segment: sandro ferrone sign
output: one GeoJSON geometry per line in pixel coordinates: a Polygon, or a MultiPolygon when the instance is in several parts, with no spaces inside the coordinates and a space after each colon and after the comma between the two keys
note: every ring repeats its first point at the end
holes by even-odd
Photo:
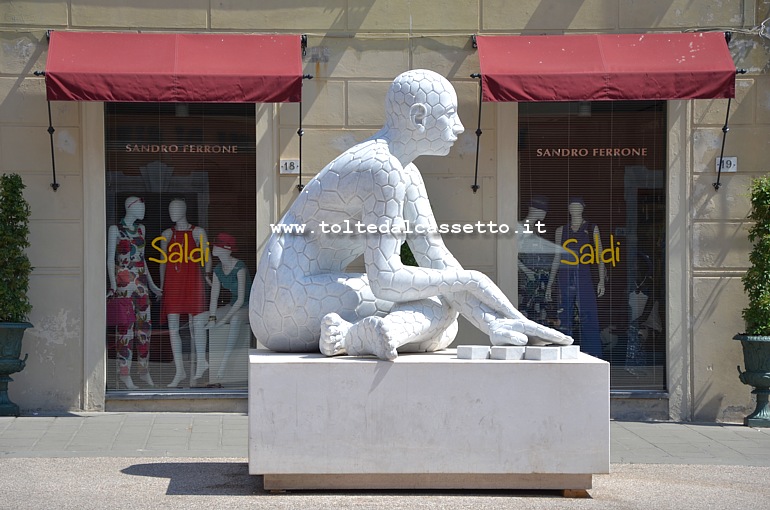
{"type": "Polygon", "coordinates": [[[584,148],[538,148],[534,151],[536,157],[644,157],[648,156],[648,147],[598,147],[584,148]]]}

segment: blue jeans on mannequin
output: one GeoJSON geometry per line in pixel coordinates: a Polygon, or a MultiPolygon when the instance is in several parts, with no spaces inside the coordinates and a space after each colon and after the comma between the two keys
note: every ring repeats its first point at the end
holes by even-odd
{"type": "Polygon", "coordinates": [[[573,311],[576,303],[579,310],[580,343],[581,351],[596,357],[601,357],[602,353],[596,295],[596,289],[592,279],[590,266],[581,264],[573,265],[560,264],[558,276],[561,301],[559,316],[560,322],[559,329],[564,333],[572,336],[573,330],[573,311]]]}

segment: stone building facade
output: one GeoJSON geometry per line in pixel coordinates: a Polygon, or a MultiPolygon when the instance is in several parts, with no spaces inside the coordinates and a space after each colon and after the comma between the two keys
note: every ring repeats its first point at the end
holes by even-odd
{"type": "MultiPolygon", "coordinates": [[[[711,31],[733,32],[729,48],[736,67],[748,70],[736,78],[736,96],[731,103],[724,155],[738,158],[738,172],[721,174],[721,189],[714,191],[715,161],[720,153],[728,101],[723,99],[665,101],[662,207],[665,246],[660,265],[665,284],[657,317],[662,323],[660,386],[624,384],[612,392],[613,415],[626,418],[713,421],[738,421],[753,407],[749,388],[739,382],[734,366],[743,364],[739,344],[730,339],[744,327],[739,313],[746,302],[740,279],[748,264],[747,191],[751,178],[766,173],[770,118],[769,37],[763,21],[770,17],[769,0],[648,1],[617,0],[553,1],[453,0],[446,2],[387,0],[329,0],[321,6],[301,2],[181,0],[142,1],[118,6],[108,0],[13,1],[0,4],[0,171],[21,173],[32,209],[30,257],[35,268],[31,283],[33,329],[27,331],[23,351],[31,353],[25,370],[15,375],[9,393],[25,412],[112,409],[245,410],[245,392],[158,391],[132,395],[110,389],[111,358],[105,336],[105,265],[108,222],[107,119],[104,102],[50,102],[58,189],[53,191],[45,81],[33,72],[45,70],[48,47],[46,31],[302,34],[308,36],[302,71],[314,77],[304,81],[301,106],[303,178],[304,182],[345,148],[375,132],[383,123],[382,99],[392,77],[409,68],[428,68],[445,76],[455,85],[466,130],[448,157],[418,160],[438,219],[447,223],[517,222],[527,213],[520,189],[522,106],[512,102],[482,104],[476,180],[478,93],[479,60],[472,35],[541,35],[711,31]]],[[[298,175],[280,172],[280,163],[300,158],[300,103],[254,105],[254,155],[252,259],[256,257],[282,213],[297,195],[298,175]]],[[[516,241],[511,237],[472,235],[445,238],[463,265],[488,273],[513,298],[519,286],[516,241]]],[[[486,340],[464,323],[457,343],[482,343],[486,340]]],[[[626,292],[611,297],[625,310],[626,292]]],[[[605,234],[625,232],[608,223],[605,234]]]]}

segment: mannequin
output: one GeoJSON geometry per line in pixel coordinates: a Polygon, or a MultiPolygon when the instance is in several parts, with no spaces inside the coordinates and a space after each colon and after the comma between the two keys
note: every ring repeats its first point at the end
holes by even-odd
{"type": "Polygon", "coordinates": [[[523,221],[520,227],[518,268],[519,272],[519,308],[522,313],[529,318],[543,324],[548,320],[544,301],[546,285],[550,274],[553,256],[552,250],[545,245],[549,244],[540,235],[544,226],[543,222],[547,214],[548,206],[548,199],[541,195],[534,195],[531,200],[527,216],[523,221]]]}
{"type": "MultiPolygon", "coordinates": [[[[166,261],[160,265],[161,286],[164,296],[161,312],[162,318],[166,318],[168,322],[170,341],[176,370],[174,378],[168,387],[177,387],[186,376],[183,357],[181,338],[179,330],[181,314],[187,314],[192,337],[196,346],[205,344],[205,322],[198,316],[204,309],[204,285],[200,267],[205,267],[206,274],[210,275],[211,259],[208,249],[208,240],[205,230],[189,223],[186,216],[187,209],[184,199],[172,199],[169,205],[169,217],[176,224],[162,233],[160,246],[163,253],[167,254],[166,261]]],[[[196,351],[196,369],[194,379],[200,378],[208,367],[204,352],[196,351]]]]}
{"type": "Polygon", "coordinates": [[[637,283],[636,288],[628,296],[628,303],[630,310],[630,321],[628,326],[625,364],[627,368],[639,366],[643,364],[641,346],[643,340],[646,336],[646,330],[641,327],[642,317],[647,306],[649,296],[642,291],[648,277],[645,277],[641,282],[637,283]]]}
{"type": "Polygon", "coordinates": [[[555,243],[558,250],[564,248],[564,252],[554,257],[546,290],[546,300],[551,301],[553,284],[558,273],[560,297],[559,312],[560,328],[566,335],[571,335],[573,328],[573,309],[577,304],[580,321],[580,350],[596,357],[601,357],[602,353],[597,305],[597,298],[604,296],[606,269],[599,254],[603,251],[599,227],[582,217],[586,205],[581,197],[572,197],[569,202],[568,208],[570,220],[568,225],[556,228],[555,243]],[[598,265],[598,283],[595,288],[592,280],[591,265],[598,265]],[[594,257],[590,257],[592,250],[594,257]]]}
{"type": "MultiPolygon", "coordinates": [[[[233,253],[237,252],[237,243],[234,237],[226,233],[219,233],[213,245],[212,255],[220,260],[220,264],[214,267],[208,317],[206,321],[206,329],[211,329],[230,324],[225,351],[217,375],[217,379],[222,379],[225,375],[227,364],[234,348],[240,336],[241,327],[244,323],[248,323],[248,302],[251,283],[249,271],[244,262],[234,257],[233,253]],[[222,307],[217,306],[220,293],[223,287],[229,291],[231,295],[230,303],[222,307]]],[[[205,345],[196,347],[199,352],[205,352],[205,345]]]]}
{"type": "Polygon", "coordinates": [[[653,267],[650,258],[644,253],[638,251],[637,277],[632,291],[628,293],[629,319],[627,337],[625,366],[633,375],[641,375],[637,368],[645,364],[645,356],[642,350],[642,343],[647,338],[649,331],[646,323],[650,317],[653,306],[653,302],[649,299],[651,292],[653,267]]]}
{"type": "Polygon", "coordinates": [[[140,379],[153,388],[154,383],[148,370],[149,356],[149,346],[151,338],[151,311],[148,289],[157,296],[161,296],[161,289],[156,286],[146,265],[144,256],[145,244],[145,227],[140,221],[144,219],[145,207],[143,199],[135,196],[130,196],[124,201],[125,215],[118,225],[110,226],[108,232],[108,254],[107,265],[110,288],[107,295],[108,299],[125,299],[124,303],[130,306],[126,313],[117,318],[117,331],[116,348],[120,382],[129,390],[137,389],[130,375],[131,363],[133,355],[134,340],[138,341],[136,348],[140,379]]]}

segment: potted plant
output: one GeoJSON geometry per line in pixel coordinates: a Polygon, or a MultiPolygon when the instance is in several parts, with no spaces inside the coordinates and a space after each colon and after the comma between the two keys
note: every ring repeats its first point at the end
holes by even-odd
{"type": "Polygon", "coordinates": [[[11,381],[10,374],[23,370],[27,357],[20,359],[22,340],[24,331],[33,325],[26,321],[32,307],[27,294],[32,267],[25,251],[28,245],[30,207],[23,196],[24,185],[19,174],[3,174],[0,178],[0,416],[19,416],[19,407],[8,398],[7,387],[11,381]]]}
{"type": "Polygon", "coordinates": [[[770,427],[770,405],[767,400],[770,395],[770,176],[764,176],[753,180],[750,187],[751,207],[749,218],[755,222],[749,230],[749,239],[754,246],[750,254],[750,266],[742,280],[749,301],[748,305],[742,312],[746,327],[746,333],[737,335],[733,338],[741,341],[743,348],[745,371],[738,369],[742,383],[755,387],[752,393],[756,395],[757,404],[754,412],[744,419],[744,425],[758,427],[770,427]]]}

